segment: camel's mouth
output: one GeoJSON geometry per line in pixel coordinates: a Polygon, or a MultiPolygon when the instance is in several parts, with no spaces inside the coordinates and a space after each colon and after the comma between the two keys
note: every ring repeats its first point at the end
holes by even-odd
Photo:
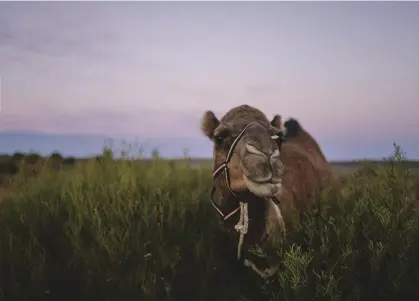
{"type": "Polygon", "coordinates": [[[279,180],[272,181],[272,179],[268,181],[262,182],[255,182],[245,175],[243,175],[244,180],[246,184],[246,185],[250,192],[259,197],[263,197],[263,198],[276,196],[277,195],[281,193],[282,189],[282,181],[277,181],[279,180]]]}

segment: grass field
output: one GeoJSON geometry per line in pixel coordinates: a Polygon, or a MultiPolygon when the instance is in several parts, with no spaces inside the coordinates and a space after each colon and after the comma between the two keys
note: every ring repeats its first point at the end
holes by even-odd
{"type": "Polygon", "coordinates": [[[397,146],[395,152],[384,164],[367,162],[335,165],[336,172],[346,177],[346,195],[338,199],[331,198],[326,193],[310,205],[310,210],[303,223],[299,223],[295,212],[289,211],[284,212],[289,231],[284,246],[278,252],[283,264],[278,274],[267,283],[235,260],[235,245],[230,245],[220,228],[218,219],[208,201],[211,184],[211,168],[207,161],[198,164],[190,159],[167,161],[156,158],[147,161],[124,159],[114,161],[108,149],[102,157],[78,161],[55,156],[46,160],[16,156],[12,164],[3,157],[2,186],[0,193],[0,300],[157,300],[337,300],[419,300],[419,252],[419,186],[416,163],[406,162],[400,150],[397,146]]]}

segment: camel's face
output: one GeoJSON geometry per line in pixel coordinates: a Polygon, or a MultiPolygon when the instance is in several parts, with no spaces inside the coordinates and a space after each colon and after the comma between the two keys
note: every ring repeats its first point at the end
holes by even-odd
{"type": "MultiPolygon", "coordinates": [[[[269,122],[264,114],[257,109],[247,106],[240,106],[231,110],[219,121],[212,112],[206,112],[203,119],[202,126],[203,131],[214,143],[214,159],[215,169],[225,161],[228,153],[238,135],[242,132],[242,135],[237,141],[232,151],[232,155],[229,161],[229,172],[230,186],[234,193],[238,193],[248,191],[257,196],[263,198],[276,196],[281,193],[282,185],[283,166],[280,157],[280,151],[278,147],[278,142],[271,137],[280,133],[280,119],[277,115],[272,122],[269,122]]],[[[225,184],[223,181],[216,181],[216,187],[222,191],[226,189],[225,184]]],[[[219,177],[223,180],[224,177],[219,177]]]]}

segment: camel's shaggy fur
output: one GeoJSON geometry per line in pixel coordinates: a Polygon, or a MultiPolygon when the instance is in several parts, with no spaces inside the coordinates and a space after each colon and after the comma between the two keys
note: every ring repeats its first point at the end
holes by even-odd
{"type": "MultiPolygon", "coordinates": [[[[289,205],[303,212],[306,203],[311,199],[315,198],[332,179],[332,172],[331,167],[314,138],[294,119],[290,119],[283,123],[281,117],[277,114],[270,122],[262,111],[246,104],[230,109],[219,121],[212,111],[206,111],[202,119],[201,129],[203,133],[214,142],[214,170],[225,160],[231,141],[248,123],[257,121],[259,125],[252,128],[239,144],[230,162],[230,170],[231,188],[239,193],[239,198],[232,196],[225,182],[224,175],[213,180],[217,191],[215,198],[218,205],[226,212],[233,210],[237,207],[239,201],[247,201],[249,210],[249,230],[244,241],[244,249],[248,251],[251,246],[257,244],[264,248],[276,247],[277,237],[284,237],[285,227],[280,207],[289,205]],[[281,189],[263,197],[258,196],[250,192],[249,181],[244,181],[244,172],[252,179],[270,174],[273,179],[281,179],[280,183],[281,189]],[[278,146],[272,145],[268,138],[273,134],[282,132],[286,140],[281,146],[279,157],[276,161],[269,157],[278,146]],[[282,204],[278,207],[272,200],[276,198],[282,204]],[[268,174],[269,159],[271,166],[272,172],[268,174]],[[249,144],[255,147],[249,148],[249,144]]],[[[227,229],[231,230],[239,217],[234,215],[225,225],[227,229]]],[[[251,258],[251,254],[247,252],[247,258],[251,258]]],[[[245,264],[250,266],[248,259],[245,264]]],[[[237,234],[232,234],[237,240],[237,234]]]]}

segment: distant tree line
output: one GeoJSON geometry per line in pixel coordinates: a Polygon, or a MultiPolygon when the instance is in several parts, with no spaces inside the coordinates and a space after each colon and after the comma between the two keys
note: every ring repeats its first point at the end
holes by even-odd
{"type": "Polygon", "coordinates": [[[63,157],[59,152],[54,152],[49,156],[41,156],[40,154],[32,152],[30,153],[15,152],[14,154],[10,155],[4,154],[0,156],[0,185],[4,184],[7,179],[17,174],[23,170],[36,174],[39,168],[45,164],[48,163],[52,169],[58,169],[64,166],[69,167],[74,165],[77,160],[73,157],[63,157]]]}

